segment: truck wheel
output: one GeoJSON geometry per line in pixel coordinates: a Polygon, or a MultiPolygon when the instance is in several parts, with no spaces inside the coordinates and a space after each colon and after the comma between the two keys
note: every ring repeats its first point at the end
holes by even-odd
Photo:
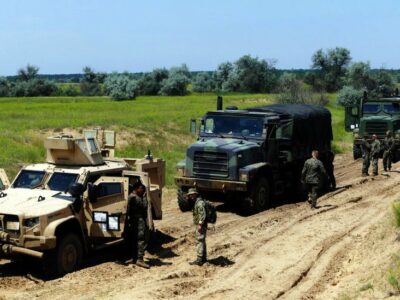
{"type": "Polygon", "coordinates": [[[182,212],[186,212],[191,210],[191,206],[189,202],[186,197],[186,191],[185,193],[182,189],[178,188],[177,192],[177,196],[178,204],[179,207],[182,212]]]}
{"type": "Polygon", "coordinates": [[[53,279],[66,274],[74,271],[78,269],[81,264],[83,256],[83,250],[81,241],[77,235],[73,234],[69,234],[61,237],[56,248],[52,250],[46,251],[43,262],[43,268],[45,275],[49,279],[53,279]]]}
{"type": "Polygon", "coordinates": [[[356,145],[353,145],[353,156],[354,160],[355,160],[362,157],[362,152],[360,146],[356,145]]]}
{"type": "Polygon", "coordinates": [[[253,204],[253,211],[255,212],[259,212],[263,210],[269,206],[270,196],[270,190],[269,183],[267,179],[263,177],[256,181],[251,191],[251,197],[253,204]]]}
{"type": "Polygon", "coordinates": [[[60,242],[57,247],[55,255],[55,259],[57,271],[57,274],[61,276],[74,271],[78,270],[82,262],[83,253],[83,249],[81,241],[76,234],[68,234],[62,237],[60,242]]]}

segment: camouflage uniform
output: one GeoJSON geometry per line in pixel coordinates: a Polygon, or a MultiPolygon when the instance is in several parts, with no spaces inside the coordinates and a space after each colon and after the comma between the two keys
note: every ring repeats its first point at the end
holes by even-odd
{"type": "Polygon", "coordinates": [[[383,157],[383,166],[385,171],[389,170],[390,172],[391,168],[393,151],[395,143],[393,138],[391,135],[387,135],[384,140],[383,143],[384,148],[383,157]]]}
{"type": "Polygon", "coordinates": [[[371,144],[371,156],[373,169],[373,173],[374,175],[378,175],[378,162],[380,150],[381,145],[379,140],[375,139],[371,144]]]}
{"type": "Polygon", "coordinates": [[[193,222],[195,226],[196,249],[197,251],[197,261],[206,261],[207,258],[206,245],[207,224],[206,219],[206,211],[205,202],[199,195],[195,203],[193,210],[193,222]],[[201,234],[198,230],[198,225],[202,225],[202,231],[201,234]]]}
{"type": "Polygon", "coordinates": [[[363,157],[362,176],[367,176],[369,175],[368,172],[370,166],[371,154],[371,145],[368,141],[364,139],[362,145],[363,157]]]}
{"type": "Polygon", "coordinates": [[[317,200],[320,189],[324,179],[327,175],[326,171],[321,161],[315,158],[309,158],[305,163],[302,172],[302,180],[307,186],[309,194],[309,200],[312,207],[316,207],[317,200]]]}
{"type": "Polygon", "coordinates": [[[143,260],[146,243],[145,237],[147,228],[146,219],[147,221],[147,214],[148,202],[146,197],[141,197],[134,192],[133,192],[128,196],[129,210],[129,216],[131,228],[133,232],[134,242],[137,242],[133,246],[133,258],[139,260],[143,260]],[[137,246],[137,250],[135,254],[135,252],[137,246]]]}

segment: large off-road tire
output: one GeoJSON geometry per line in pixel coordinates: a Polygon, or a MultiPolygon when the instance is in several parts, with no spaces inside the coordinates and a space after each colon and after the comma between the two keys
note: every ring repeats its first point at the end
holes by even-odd
{"type": "Polygon", "coordinates": [[[83,248],[81,240],[76,234],[67,234],[60,237],[60,240],[58,241],[56,249],[46,253],[44,264],[44,269],[47,276],[54,277],[62,276],[68,273],[78,270],[82,263],[83,257],[83,248]]]}
{"type": "Polygon", "coordinates": [[[358,145],[353,144],[353,156],[354,160],[358,160],[357,159],[362,157],[362,151],[360,146],[358,145]]]}
{"type": "Polygon", "coordinates": [[[187,212],[191,210],[192,208],[186,196],[187,192],[183,190],[180,188],[178,188],[177,193],[177,197],[178,205],[181,211],[183,212],[187,212]]]}
{"type": "Polygon", "coordinates": [[[252,186],[249,194],[244,201],[242,206],[246,213],[256,213],[262,211],[270,206],[270,186],[268,180],[264,177],[260,177],[252,186]]]}

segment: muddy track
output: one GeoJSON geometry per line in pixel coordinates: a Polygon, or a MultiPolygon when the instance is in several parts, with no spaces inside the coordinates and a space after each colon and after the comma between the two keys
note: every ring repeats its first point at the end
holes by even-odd
{"type": "Polygon", "coordinates": [[[311,210],[305,202],[296,203],[296,199],[286,199],[287,203],[252,216],[246,217],[227,211],[221,205],[217,225],[209,230],[208,239],[209,262],[202,267],[191,266],[187,263],[194,259],[194,239],[190,213],[181,213],[177,208],[174,191],[168,191],[164,203],[164,219],[156,224],[158,243],[147,256],[152,268],[148,270],[118,264],[119,254],[102,253],[99,258],[95,257],[81,270],[56,280],[45,281],[34,265],[28,266],[0,260],[0,296],[9,299],[35,296],[46,299],[89,298],[141,299],[178,298],[207,299],[211,298],[313,299],[328,293],[332,295],[334,287],[340,284],[343,271],[350,258],[357,256],[352,252],[354,243],[361,247],[363,240],[374,226],[387,218],[390,205],[400,191],[400,174],[396,172],[367,178],[360,177],[361,162],[354,162],[350,155],[337,156],[335,169],[339,189],[320,198],[318,203],[319,209],[311,210]]]}

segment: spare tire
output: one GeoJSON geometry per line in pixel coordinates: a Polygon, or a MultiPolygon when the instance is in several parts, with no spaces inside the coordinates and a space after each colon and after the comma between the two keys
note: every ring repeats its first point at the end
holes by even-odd
{"type": "Polygon", "coordinates": [[[188,191],[185,191],[180,188],[178,188],[177,193],[177,197],[178,205],[181,211],[183,212],[187,212],[192,210],[192,207],[186,196],[187,192],[188,191]]]}

